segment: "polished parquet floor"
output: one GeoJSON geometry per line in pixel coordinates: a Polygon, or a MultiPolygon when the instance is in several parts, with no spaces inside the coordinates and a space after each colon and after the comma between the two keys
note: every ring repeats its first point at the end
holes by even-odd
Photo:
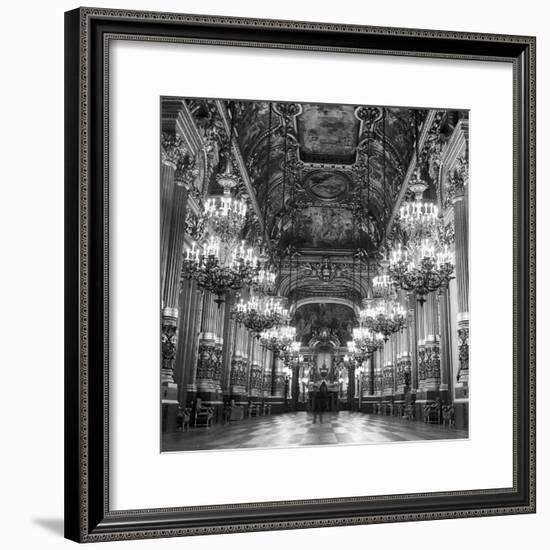
{"type": "Polygon", "coordinates": [[[336,413],[324,413],[323,423],[313,423],[312,413],[303,412],[287,413],[278,415],[249,418],[223,426],[215,425],[209,428],[192,428],[187,432],[181,432],[163,435],[162,451],[177,451],[254,448],[292,447],[313,445],[366,444],[406,441],[454,439],[461,439],[469,437],[467,431],[393,417],[363,414],[356,412],[343,411],[336,413]]]}

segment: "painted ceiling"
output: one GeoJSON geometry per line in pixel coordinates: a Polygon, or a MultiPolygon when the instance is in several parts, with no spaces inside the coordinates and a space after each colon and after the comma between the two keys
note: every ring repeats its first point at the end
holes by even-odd
{"type": "MultiPolygon", "coordinates": [[[[366,289],[356,284],[358,258],[376,263],[386,235],[386,227],[404,182],[406,172],[415,154],[415,139],[420,134],[428,110],[379,106],[187,99],[187,104],[209,148],[208,153],[211,163],[223,169],[227,147],[227,131],[217,131],[222,125],[220,113],[224,114],[244,162],[278,272],[279,291],[295,298],[333,296],[354,300],[366,295],[366,289]],[[331,273],[329,280],[322,273],[322,265],[331,273]]],[[[459,112],[446,111],[446,131],[451,132],[459,112]]],[[[215,174],[210,174],[210,190],[215,192],[215,174]]],[[[430,187],[427,197],[437,192],[430,187]]],[[[179,105],[174,101],[174,113],[179,105]]]]}

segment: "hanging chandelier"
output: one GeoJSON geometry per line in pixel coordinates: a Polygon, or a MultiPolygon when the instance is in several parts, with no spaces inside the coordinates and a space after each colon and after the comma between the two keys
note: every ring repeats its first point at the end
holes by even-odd
{"type": "Polygon", "coordinates": [[[374,295],[378,297],[387,295],[394,289],[391,277],[386,273],[381,273],[373,278],[373,291],[374,295]]]}
{"type": "Polygon", "coordinates": [[[252,282],[252,288],[261,294],[266,295],[271,293],[274,291],[276,279],[277,275],[269,267],[267,258],[261,257],[260,259],[261,267],[252,282]]]}
{"type": "Polygon", "coordinates": [[[276,298],[270,297],[253,297],[246,302],[242,299],[236,305],[233,311],[234,316],[237,322],[243,324],[246,328],[255,333],[256,338],[260,338],[262,332],[276,326],[280,325],[288,320],[288,312],[276,298]]]}
{"type": "Polygon", "coordinates": [[[406,325],[406,310],[398,303],[390,298],[368,303],[365,308],[361,309],[359,314],[363,326],[369,328],[372,332],[382,334],[385,343],[392,334],[402,330],[406,325]]]}
{"type": "Polygon", "coordinates": [[[243,240],[240,246],[235,247],[217,237],[211,236],[200,250],[194,242],[192,247],[185,250],[182,270],[184,275],[188,280],[195,279],[200,288],[210,291],[217,296],[215,302],[219,305],[224,302],[225,293],[231,290],[237,291],[246,286],[250,286],[259,269],[259,261],[251,246],[246,248],[243,240]]]}
{"type": "Polygon", "coordinates": [[[247,205],[245,200],[232,196],[231,191],[238,183],[238,176],[232,173],[232,161],[228,155],[225,171],[217,176],[217,182],[223,189],[223,194],[220,196],[211,196],[207,198],[204,204],[204,218],[222,242],[232,243],[240,238],[240,234],[246,221],[247,205]]]}
{"type": "Polygon", "coordinates": [[[300,357],[301,343],[298,341],[294,340],[287,346],[282,350],[282,356],[285,363],[287,365],[298,360],[298,362],[300,357]]]}
{"type": "Polygon", "coordinates": [[[260,342],[262,346],[271,351],[276,355],[278,355],[292,345],[296,338],[296,327],[289,325],[281,325],[264,331],[260,335],[260,342]]]}
{"type": "Polygon", "coordinates": [[[435,239],[426,238],[421,240],[419,245],[412,244],[407,247],[402,247],[400,243],[390,254],[390,264],[388,270],[395,286],[409,292],[414,292],[419,302],[423,305],[426,295],[447,285],[452,276],[454,269],[454,262],[453,253],[450,246],[435,239]]]}
{"type": "Polygon", "coordinates": [[[415,197],[413,201],[406,202],[400,207],[398,221],[403,230],[412,238],[421,238],[431,234],[437,229],[439,211],[437,205],[432,202],[423,200],[423,194],[428,186],[425,182],[421,180],[417,171],[414,175],[409,187],[415,197]]]}
{"type": "MultiPolygon", "coordinates": [[[[353,349],[358,350],[365,355],[370,356],[384,345],[384,338],[383,334],[374,332],[369,328],[364,326],[354,327],[352,333],[352,342],[348,344],[348,349],[353,349]]],[[[358,354],[356,350],[354,354],[358,354]]]]}

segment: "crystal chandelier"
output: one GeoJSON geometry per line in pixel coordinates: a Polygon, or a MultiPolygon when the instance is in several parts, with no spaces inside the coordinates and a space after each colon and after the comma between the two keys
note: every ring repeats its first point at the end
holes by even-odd
{"type": "Polygon", "coordinates": [[[255,333],[256,338],[260,338],[261,333],[288,320],[288,312],[277,299],[270,297],[253,297],[246,302],[242,299],[236,305],[233,311],[234,316],[237,322],[242,324],[248,329],[255,333]]]}
{"type": "Polygon", "coordinates": [[[428,186],[425,182],[421,180],[416,171],[408,188],[413,192],[415,197],[414,201],[405,202],[399,209],[399,223],[402,228],[411,238],[416,237],[421,238],[434,232],[437,227],[439,211],[437,205],[429,201],[423,201],[422,198],[424,192],[428,186]]]}
{"type": "Polygon", "coordinates": [[[292,345],[296,338],[296,330],[295,326],[285,325],[271,328],[262,332],[260,336],[260,344],[267,349],[271,350],[274,354],[278,355],[292,345]]]}
{"type": "Polygon", "coordinates": [[[240,234],[246,220],[247,206],[246,200],[231,196],[231,190],[238,185],[238,176],[232,173],[232,162],[228,156],[225,172],[217,176],[217,182],[223,189],[223,194],[220,196],[212,196],[206,199],[204,206],[204,217],[206,222],[210,224],[213,230],[222,242],[234,242],[239,239],[240,234]]]}
{"type": "Polygon", "coordinates": [[[224,295],[231,290],[239,290],[244,287],[251,285],[259,270],[259,261],[251,247],[246,247],[243,240],[240,246],[235,247],[217,237],[211,236],[200,250],[194,242],[191,248],[187,247],[184,253],[183,268],[183,276],[189,280],[195,279],[199,287],[209,291],[217,296],[215,302],[219,305],[224,302],[224,295]]]}
{"type": "Polygon", "coordinates": [[[392,299],[384,299],[369,303],[360,312],[360,318],[363,326],[369,328],[372,332],[382,334],[386,342],[390,335],[402,330],[406,325],[406,310],[398,303],[392,299]]]}
{"type": "Polygon", "coordinates": [[[389,294],[394,289],[391,277],[386,273],[381,273],[373,278],[373,291],[376,296],[383,296],[389,294]]]}
{"type": "Polygon", "coordinates": [[[348,344],[348,349],[352,349],[359,350],[360,352],[369,356],[384,345],[384,338],[383,334],[373,332],[370,328],[363,326],[353,328],[352,337],[352,342],[348,344]]]}
{"type": "Polygon", "coordinates": [[[275,287],[276,275],[273,271],[271,271],[267,265],[267,261],[264,261],[256,276],[254,278],[252,282],[252,288],[261,294],[267,294],[272,293],[275,287]]]}
{"type": "Polygon", "coordinates": [[[282,354],[284,360],[287,365],[292,362],[299,360],[301,347],[301,342],[294,340],[291,344],[283,349],[282,354]]]}
{"type": "Polygon", "coordinates": [[[451,248],[435,239],[426,238],[421,240],[419,245],[412,244],[407,247],[398,246],[392,250],[390,257],[389,274],[397,287],[409,292],[415,292],[419,302],[423,304],[427,294],[447,285],[452,276],[454,269],[454,260],[451,248]]]}

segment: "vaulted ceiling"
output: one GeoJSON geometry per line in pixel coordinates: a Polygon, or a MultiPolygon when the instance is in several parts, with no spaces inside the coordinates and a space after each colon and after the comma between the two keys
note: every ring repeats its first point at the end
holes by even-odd
{"type": "MultiPolygon", "coordinates": [[[[402,190],[407,170],[415,158],[415,148],[429,114],[428,110],[378,106],[190,99],[185,100],[206,143],[211,164],[218,165],[217,171],[223,171],[231,132],[242,166],[238,167],[234,158],[235,169],[246,170],[247,182],[238,192],[250,195],[256,207],[246,231],[257,240],[266,238],[278,275],[278,292],[296,304],[305,300],[317,304],[347,303],[347,311],[353,315],[353,306],[368,294],[369,274],[373,276],[380,248],[384,243],[387,225],[397,201],[403,198],[402,190]],[[254,228],[256,214],[264,228],[263,234],[254,228]]],[[[445,111],[435,126],[434,140],[451,130],[459,112],[445,111]]],[[[219,192],[213,172],[209,184],[210,192],[219,192]]],[[[432,197],[437,193],[432,187],[425,195],[432,197]]]]}
{"type": "Polygon", "coordinates": [[[254,185],[256,195],[264,210],[269,235],[284,247],[291,242],[301,251],[348,250],[360,247],[372,252],[380,245],[387,220],[402,184],[404,175],[414,151],[415,122],[419,127],[427,111],[412,111],[408,109],[371,107],[349,105],[252,102],[227,102],[227,110],[234,114],[238,142],[254,185]]]}

